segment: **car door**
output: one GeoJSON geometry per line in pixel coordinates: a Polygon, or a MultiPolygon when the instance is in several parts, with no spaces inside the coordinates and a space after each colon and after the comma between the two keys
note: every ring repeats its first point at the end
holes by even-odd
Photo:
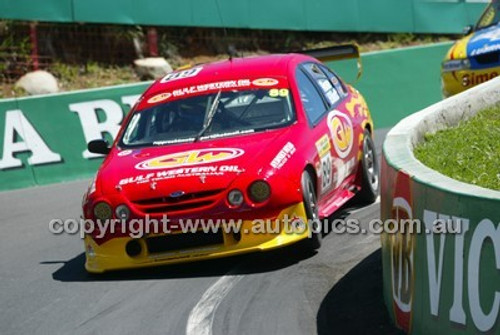
{"type": "Polygon", "coordinates": [[[334,74],[325,70],[321,64],[309,62],[300,65],[297,75],[302,101],[314,141],[316,149],[315,165],[318,178],[317,183],[320,206],[329,202],[336,194],[351,171],[346,164],[348,160],[339,149],[347,149],[353,142],[347,139],[352,137],[353,126],[341,127],[340,132],[337,126],[343,126],[349,121],[337,111],[344,106],[347,90],[334,74]]]}
{"type": "Polygon", "coordinates": [[[349,91],[342,81],[332,71],[322,64],[317,64],[318,68],[322,71],[326,78],[321,75],[317,75],[317,80],[329,103],[331,109],[327,118],[327,122],[329,127],[332,143],[332,154],[334,158],[334,168],[333,166],[335,188],[338,189],[349,179],[355,175],[357,166],[358,147],[354,140],[360,137],[359,129],[361,129],[359,115],[356,115],[356,105],[352,103],[349,91]],[[330,93],[333,89],[335,93],[330,93]]]}

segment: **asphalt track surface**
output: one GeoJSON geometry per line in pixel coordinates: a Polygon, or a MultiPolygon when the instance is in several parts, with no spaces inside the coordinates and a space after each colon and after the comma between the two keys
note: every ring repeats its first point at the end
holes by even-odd
{"type": "MultiPolygon", "coordinates": [[[[271,252],[254,254],[218,260],[140,270],[118,272],[97,276],[88,275],[84,269],[83,243],[78,236],[63,235],[55,236],[49,232],[48,223],[55,218],[79,218],[82,195],[89,181],[77,182],[0,193],[0,334],[242,334],[400,334],[390,325],[382,298],[382,292],[379,236],[370,235],[336,235],[332,233],[324,238],[322,248],[315,254],[303,255],[294,246],[271,252]]],[[[369,219],[379,218],[379,203],[360,208],[349,205],[334,216],[360,219],[365,229],[369,219]]],[[[376,142],[379,153],[386,131],[376,131],[376,142]]]]}

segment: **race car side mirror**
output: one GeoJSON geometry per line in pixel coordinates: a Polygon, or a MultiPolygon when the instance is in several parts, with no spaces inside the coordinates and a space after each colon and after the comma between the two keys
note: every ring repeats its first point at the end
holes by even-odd
{"type": "Polygon", "coordinates": [[[471,25],[467,25],[463,30],[463,34],[466,36],[470,34],[474,31],[474,27],[471,25]]]}
{"type": "Polygon", "coordinates": [[[88,145],[88,151],[92,153],[99,154],[108,155],[111,150],[111,149],[106,141],[102,139],[97,139],[99,140],[94,140],[89,142],[88,145]]]}

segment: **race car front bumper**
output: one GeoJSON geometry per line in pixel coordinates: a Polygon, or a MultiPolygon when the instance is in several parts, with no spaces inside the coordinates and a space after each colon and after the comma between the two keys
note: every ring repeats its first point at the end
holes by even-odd
{"type": "Polygon", "coordinates": [[[500,67],[493,67],[493,68],[478,70],[467,69],[465,70],[445,72],[442,73],[442,93],[444,98],[460,93],[468,89],[488,81],[496,77],[500,74],[500,67]]]}
{"type": "Polygon", "coordinates": [[[123,237],[113,238],[100,245],[89,235],[84,237],[86,260],[85,267],[88,272],[95,273],[101,273],[113,270],[137,268],[188,262],[218,258],[252,252],[269,250],[285,246],[302,240],[310,236],[310,229],[308,225],[303,203],[301,202],[284,209],[276,218],[250,221],[241,221],[239,232],[222,225],[215,231],[180,232],[168,234],[149,235],[141,238],[123,237]]]}

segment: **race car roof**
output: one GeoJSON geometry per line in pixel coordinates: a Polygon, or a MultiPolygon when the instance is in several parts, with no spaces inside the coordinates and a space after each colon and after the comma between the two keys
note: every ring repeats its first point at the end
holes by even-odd
{"type": "Polygon", "coordinates": [[[265,78],[287,77],[288,71],[288,66],[292,60],[298,61],[309,60],[313,60],[308,56],[297,54],[276,54],[270,55],[239,58],[235,58],[216,62],[198,65],[185,69],[178,70],[171,73],[155,82],[146,93],[146,97],[150,96],[154,96],[164,92],[194,85],[230,80],[265,78]]]}

